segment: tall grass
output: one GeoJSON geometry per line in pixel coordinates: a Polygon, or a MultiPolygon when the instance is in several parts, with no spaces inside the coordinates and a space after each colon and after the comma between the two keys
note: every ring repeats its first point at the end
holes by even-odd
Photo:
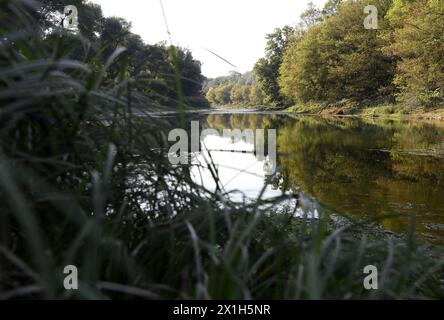
{"type": "Polygon", "coordinates": [[[405,237],[389,235],[371,225],[349,222],[338,225],[334,217],[323,215],[321,219],[296,218],[291,209],[282,209],[282,199],[241,204],[228,201],[222,194],[205,189],[193,183],[187,166],[170,166],[164,151],[167,145],[163,129],[174,124],[151,116],[146,111],[156,110],[149,98],[131,89],[131,79],[123,76],[116,82],[109,79],[107,71],[125,50],[119,48],[102,66],[96,62],[101,48],[94,48],[79,35],[61,34],[53,42],[37,31],[34,2],[8,0],[2,4],[3,17],[1,26],[0,63],[0,299],[31,298],[106,299],[148,298],[227,299],[274,299],[443,298],[442,278],[443,270],[442,249],[416,244],[413,229],[405,237]],[[369,264],[380,266],[379,290],[368,291],[363,288],[363,267],[369,264]],[[63,288],[63,268],[68,264],[79,267],[80,290],[69,291],[63,288]],[[73,41],[82,45],[85,60],[73,59],[69,50],[73,41]]]}

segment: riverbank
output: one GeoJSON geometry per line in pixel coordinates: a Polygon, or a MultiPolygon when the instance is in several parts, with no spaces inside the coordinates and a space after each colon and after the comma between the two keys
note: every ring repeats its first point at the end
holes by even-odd
{"type": "Polygon", "coordinates": [[[440,104],[433,107],[412,107],[399,103],[393,103],[393,99],[383,97],[361,101],[357,101],[346,99],[333,103],[322,102],[320,103],[311,103],[299,104],[291,107],[266,105],[249,106],[233,105],[218,105],[216,108],[230,111],[243,110],[247,110],[251,112],[271,112],[276,111],[297,114],[312,115],[335,116],[350,116],[373,117],[398,118],[396,119],[406,118],[430,120],[444,120],[444,104],[440,104]]]}
{"type": "Polygon", "coordinates": [[[340,116],[347,116],[379,117],[402,118],[408,118],[432,120],[444,120],[444,105],[426,108],[427,107],[410,108],[400,104],[395,104],[383,102],[381,103],[367,102],[355,103],[347,101],[331,104],[309,104],[294,106],[288,108],[284,111],[299,114],[333,115],[340,116]]]}

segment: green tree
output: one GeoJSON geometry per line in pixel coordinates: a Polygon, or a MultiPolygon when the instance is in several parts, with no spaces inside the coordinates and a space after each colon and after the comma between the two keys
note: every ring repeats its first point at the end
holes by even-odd
{"type": "Polygon", "coordinates": [[[286,52],[283,63],[280,69],[280,77],[279,81],[283,94],[294,102],[323,101],[333,102],[344,99],[360,100],[374,96],[387,88],[391,83],[394,71],[393,59],[381,53],[383,43],[377,30],[368,30],[363,27],[363,10],[370,2],[378,5],[382,16],[389,7],[381,5],[379,1],[348,1],[342,4],[335,14],[321,23],[310,28],[301,41],[293,43],[286,52]]]}
{"type": "Polygon", "coordinates": [[[217,104],[216,95],[216,88],[214,87],[210,87],[207,92],[206,95],[206,99],[212,104],[217,104]]]}
{"type": "Polygon", "coordinates": [[[232,72],[227,76],[219,77],[208,81],[204,87],[204,91],[209,102],[214,105],[234,105],[242,107],[249,106],[262,105],[263,103],[264,95],[256,80],[254,72],[250,71],[243,74],[236,72],[232,72]]]}
{"type": "Polygon", "coordinates": [[[242,85],[238,83],[232,87],[230,94],[230,99],[233,104],[241,104],[244,102],[243,100],[242,85]]]}
{"type": "Polygon", "coordinates": [[[243,85],[241,88],[241,92],[242,100],[245,105],[252,105],[251,101],[250,100],[250,94],[252,86],[250,85],[243,85]]]}
{"type": "Polygon", "coordinates": [[[329,17],[333,15],[338,9],[340,5],[344,0],[328,0],[324,6],[322,13],[324,16],[325,17],[329,17]]]}
{"type": "Polygon", "coordinates": [[[172,60],[170,47],[163,43],[152,45],[144,43],[140,36],[131,32],[131,24],[124,19],[117,17],[103,17],[101,7],[84,0],[62,0],[58,1],[50,0],[42,0],[40,10],[38,11],[42,37],[45,35],[45,41],[62,46],[59,41],[70,40],[66,37],[60,37],[51,17],[55,11],[62,12],[65,6],[74,4],[77,8],[79,13],[79,28],[80,34],[91,46],[87,56],[83,57],[85,51],[80,41],[73,41],[70,45],[72,59],[81,57],[93,67],[98,69],[102,68],[111,55],[120,47],[126,48],[126,52],[120,55],[107,71],[103,80],[112,83],[116,83],[124,76],[128,76],[131,81],[132,87],[152,98],[155,103],[162,105],[177,105],[179,95],[177,91],[176,66],[179,72],[185,102],[197,106],[206,106],[202,90],[202,86],[204,78],[201,72],[201,65],[199,61],[195,60],[190,51],[180,48],[175,48],[177,55],[177,64],[172,60]]]}
{"type": "Polygon", "coordinates": [[[251,86],[249,100],[251,105],[254,106],[259,106],[264,104],[264,96],[263,92],[257,83],[255,83],[255,84],[251,86]]]}
{"type": "Polygon", "coordinates": [[[422,105],[427,106],[432,106],[443,103],[444,98],[444,3],[439,0],[418,0],[414,1],[396,0],[387,16],[391,28],[389,34],[389,45],[384,49],[387,53],[398,58],[397,71],[395,83],[400,89],[399,97],[402,102],[413,107],[422,105]]]}
{"type": "Polygon", "coordinates": [[[265,57],[260,59],[255,65],[254,70],[258,82],[265,95],[266,102],[275,105],[285,105],[286,103],[285,98],[280,93],[278,81],[279,73],[279,69],[282,63],[285,50],[292,40],[295,30],[291,26],[286,26],[281,29],[276,29],[273,33],[266,35],[267,43],[265,53],[265,57]]]}
{"type": "Polygon", "coordinates": [[[322,54],[319,42],[319,34],[321,27],[314,25],[308,32],[304,38],[299,42],[289,47],[285,54],[280,70],[279,82],[281,94],[294,103],[299,102],[307,102],[311,100],[318,101],[324,99],[325,90],[327,83],[327,66],[322,58],[322,54]]]}
{"type": "Polygon", "coordinates": [[[185,96],[200,96],[202,89],[202,85],[204,78],[201,72],[201,63],[194,58],[189,50],[179,49],[178,52],[178,62],[181,80],[185,96]]]}
{"type": "Polygon", "coordinates": [[[232,103],[231,98],[231,92],[233,85],[232,83],[228,83],[218,87],[215,90],[215,99],[217,102],[218,103],[222,105],[228,105],[232,103]]]}
{"type": "Polygon", "coordinates": [[[300,17],[305,27],[308,28],[317,24],[323,20],[323,12],[312,3],[314,2],[309,2],[308,4],[308,8],[302,13],[300,17]]]}

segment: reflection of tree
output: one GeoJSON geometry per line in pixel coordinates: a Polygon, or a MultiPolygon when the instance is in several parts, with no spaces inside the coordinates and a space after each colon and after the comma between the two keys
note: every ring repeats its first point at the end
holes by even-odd
{"type": "Polygon", "coordinates": [[[236,114],[212,114],[208,116],[206,120],[208,127],[216,129],[250,129],[254,130],[259,129],[277,129],[283,121],[283,117],[275,114],[272,115],[268,114],[242,113],[236,114]]]}
{"type": "MultiPolygon", "coordinates": [[[[361,120],[354,118],[327,118],[305,117],[297,119],[275,115],[245,114],[210,115],[207,119],[208,127],[220,129],[227,128],[248,129],[277,129],[277,140],[278,152],[277,163],[278,171],[272,179],[273,187],[296,192],[304,192],[314,197],[334,211],[353,215],[357,217],[375,218],[382,215],[414,213],[418,214],[418,230],[429,235],[438,235],[438,231],[426,230],[424,223],[444,223],[444,199],[442,195],[444,184],[444,161],[439,151],[444,149],[444,126],[440,124],[386,120],[361,120]]],[[[406,215],[395,219],[386,219],[381,222],[389,229],[396,231],[406,230],[410,220],[406,215]]]]}
{"type": "MultiPolygon", "coordinates": [[[[284,189],[301,190],[309,193],[334,210],[359,216],[374,217],[383,214],[392,214],[412,212],[422,214],[434,212],[442,215],[435,217],[435,222],[439,221],[443,222],[444,202],[441,196],[444,183],[444,161],[440,158],[405,154],[401,155],[389,150],[402,150],[406,147],[416,150],[426,148],[437,143],[438,137],[444,136],[442,129],[428,125],[419,125],[411,126],[399,123],[369,124],[356,119],[325,120],[310,117],[287,123],[280,128],[278,138],[278,164],[280,168],[280,187],[284,189]]],[[[391,220],[389,227],[398,231],[404,228],[409,219],[391,220]]]]}
{"type": "MultiPolygon", "coordinates": [[[[263,142],[265,159],[259,150],[254,149],[254,153],[258,161],[265,161],[265,171],[269,167],[275,167],[275,163],[270,160],[268,156],[268,129],[277,129],[283,122],[283,117],[276,115],[269,115],[265,114],[261,115],[252,113],[241,113],[237,114],[212,114],[207,117],[206,122],[208,128],[217,129],[222,136],[222,129],[235,129],[244,130],[251,129],[255,134],[256,141],[260,143],[263,142]],[[256,129],[265,129],[263,140],[260,136],[256,135],[256,129]]],[[[245,141],[245,137],[243,137],[243,141],[245,141]]]]}

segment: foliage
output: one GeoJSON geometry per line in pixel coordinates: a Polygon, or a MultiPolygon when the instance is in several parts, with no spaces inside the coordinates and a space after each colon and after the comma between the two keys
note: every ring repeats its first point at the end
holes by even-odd
{"type": "Polygon", "coordinates": [[[289,26],[286,26],[281,29],[275,29],[274,32],[266,36],[267,42],[265,53],[265,57],[260,59],[255,65],[254,70],[258,82],[265,95],[265,102],[270,104],[279,106],[286,105],[286,101],[280,92],[278,83],[279,69],[282,63],[284,52],[287,47],[296,35],[295,29],[289,26]]]}
{"type": "Polygon", "coordinates": [[[324,6],[323,10],[322,11],[324,17],[329,17],[333,15],[336,12],[340,5],[344,0],[328,0],[324,6]]]}
{"type": "MultiPolygon", "coordinates": [[[[114,81],[122,76],[122,68],[130,75],[132,85],[140,92],[147,94],[152,99],[153,103],[163,106],[179,106],[179,93],[175,71],[177,66],[179,72],[184,101],[194,107],[205,107],[209,104],[205,100],[202,90],[204,78],[201,73],[201,63],[194,59],[190,51],[180,48],[171,48],[163,43],[152,45],[144,43],[140,36],[132,33],[130,23],[119,17],[104,17],[99,5],[92,4],[84,0],[77,0],[75,4],[79,12],[79,36],[83,38],[91,48],[87,51],[83,50],[83,45],[74,42],[75,47],[70,56],[76,58],[86,53],[85,60],[92,64],[94,58],[94,67],[100,68],[104,66],[107,60],[117,49],[125,47],[126,51],[121,55],[107,71],[105,80],[114,81]]],[[[65,4],[73,4],[69,1],[59,1],[45,0],[40,6],[39,11],[43,13],[40,21],[42,34],[46,30],[52,30],[57,32],[48,36],[48,41],[58,41],[59,35],[57,30],[49,25],[50,21],[46,17],[56,10],[62,11],[65,4]]]]}
{"type": "Polygon", "coordinates": [[[363,8],[369,2],[361,1],[343,3],[335,14],[321,24],[311,27],[307,33],[301,41],[293,45],[285,52],[284,61],[280,69],[280,84],[283,94],[291,99],[295,103],[319,102],[323,101],[332,102],[348,99],[360,100],[371,97],[388,88],[391,82],[394,67],[391,59],[381,53],[381,42],[377,32],[363,28],[363,8]]]}
{"type": "Polygon", "coordinates": [[[231,75],[210,80],[205,86],[207,91],[206,96],[207,100],[214,106],[224,106],[231,105],[243,107],[256,106],[264,105],[264,95],[258,84],[255,80],[255,78],[252,72],[247,72],[244,74],[233,72],[231,75]]]}
{"type": "MultiPolygon", "coordinates": [[[[308,28],[317,24],[323,20],[323,15],[321,10],[316,7],[313,3],[314,2],[310,2],[308,3],[308,7],[300,16],[300,17],[305,27],[308,28]]],[[[328,4],[331,6],[334,4],[328,4]]]]}
{"type": "Polygon", "coordinates": [[[285,46],[284,52],[278,51],[276,63],[270,63],[270,52],[274,53],[273,44],[279,42],[279,31],[273,35],[265,53],[265,58],[258,61],[256,70],[261,76],[263,88],[269,98],[272,94],[297,105],[323,104],[324,108],[348,99],[357,103],[370,99],[397,102],[404,105],[404,111],[407,112],[418,107],[434,107],[443,105],[444,79],[443,62],[444,43],[443,4],[441,0],[409,0],[355,1],[329,0],[321,11],[311,3],[301,16],[303,30],[285,46]],[[376,5],[378,12],[379,28],[375,30],[365,30],[363,23],[365,17],[364,8],[370,4],[376,5]],[[275,73],[277,67],[280,73],[275,73]]]}
{"type": "Polygon", "coordinates": [[[387,53],[397,57],[398,61],[395,83],[400,89],[399,100],[411,106],[423,106],[430,107],[438,105],[444,102],[444,17],[444,5],[442,1],[432,0],[404,1],[396,0],[387,17],[391,27],[387,34],[391,42],[385,49],[387,53]]]}

